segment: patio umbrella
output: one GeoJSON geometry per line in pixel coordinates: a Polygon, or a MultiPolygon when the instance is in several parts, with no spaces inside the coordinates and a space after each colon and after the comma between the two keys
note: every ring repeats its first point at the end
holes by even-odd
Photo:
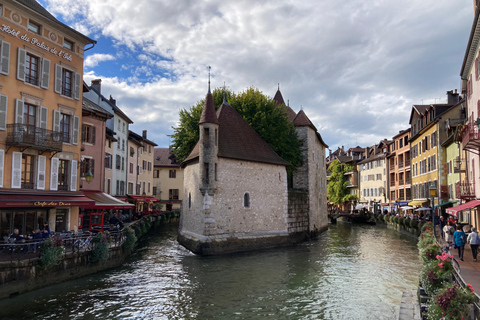
{"type": "Polygon", "coordinates": [[[358,204],[355,208],[355,210],[359,210],[365,207],[363,206],[365,205],[359,204],[358,204]]]}
{"type": "Polygon", "coordinates": [[[404,206],[399,208],[401,208],[401,209],[405,211],[406,210],[414,209],[414,207],[410,206],[404,206]]]}
{"type": "Polygon", "coordinates": [[[431,209],[432,208],[422,207],[414,210],[415,211],[430,211],[431,209]]]}

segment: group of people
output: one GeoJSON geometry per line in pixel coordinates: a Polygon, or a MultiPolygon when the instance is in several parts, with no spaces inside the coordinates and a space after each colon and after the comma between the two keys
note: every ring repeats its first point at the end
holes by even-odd
{"type": "Polygon", "coordinates": [[[51,233],[49,227],[47,223],[45,223],[41,229],[33,230],[31,235],[25,236],[19,234],[19,229],[15,228],[13,232],[10,237],[10,239],[14,239],[16,243],[19,243],[24,242],[28,239],[30,240],[32,239],[37,240],[44,239],[50,237],[51,233]]]}
{"type": "Polygon", "coordinates": [[[476,229],[477,228],[471,228],[471,232],[467,235],[463,229],[462,225],[457,223],[452,217],[445,223],[443,215],[440,218],[440,224],[442,232],[442,237],[447,243],[449,249],[453,244],[453,248],[458,250],[458,255],[460,260],[464,262],[464,250],[467,243],[470,245],[474,262],[477,261],[478,248],[480,244],[480,237],[476,229]]]}

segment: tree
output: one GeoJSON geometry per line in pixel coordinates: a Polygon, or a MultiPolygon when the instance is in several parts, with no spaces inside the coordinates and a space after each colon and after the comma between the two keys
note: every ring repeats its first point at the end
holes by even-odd
{"type": "MultiPolygon", "coordinates": [[[[241,93],[237,94],[230,91],[217,88],[212,93],[214,103],[216,110],[220,107],[223,101],[224,91],[226,97],[227,103],[231,105],[246,121],[272,148],[279,156],[293,165],[286,170],[290,175],[301,163],[302,158],[300,148],[303,142],[298,139],[295,128],[292,123],[288,120],[285,107],[276,105],[272,98],[265,95],[256,88],[250,87],[241,93]]],[[[178,127],[173,127],[174,133],[171,137],[173,138],[173,147],[175,156],[181,161],[185,159],[194,147],[199,138],[199,129],[198,124],[204,103],[204,99],[188,110],[184,109],[180,110],[180,123],[178,127]]]]}
{"type": "Polygon", "coordinates": [[[327,194],[328,200],[336,205],[342,204],[347,193],[347,188],[348,182],[345,177],[344,173],[346,172],[343,164],[342,164],[336,159],[329,165],[328,169],[331,173],[329,181],[327,185],[327,194]]]}

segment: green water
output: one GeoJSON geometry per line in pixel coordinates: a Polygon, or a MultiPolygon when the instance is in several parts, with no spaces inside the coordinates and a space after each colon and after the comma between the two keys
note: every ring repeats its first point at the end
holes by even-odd
{"type": "Polygon", "coordinates": [[[415,238],[408,234],[403,234],[383,226],[365,226],[339,223],[330,227],[318,240],[291,247],[216,257],[200,257],[194,255],[176,243],[176,226],[158,229],[141,242],[136,251],[122,267],[102,273],[53,286],[0,302],[0,319],[203,319],[397,319],[403,289],[417,288],[420,265],[415,238]]]}

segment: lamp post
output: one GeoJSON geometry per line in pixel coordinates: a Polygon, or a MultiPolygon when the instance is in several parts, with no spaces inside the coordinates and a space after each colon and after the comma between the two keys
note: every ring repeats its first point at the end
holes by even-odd
{"type": "Polygon", "coordinates": [[[435,215],[434,206],[434,198],[436,194],[436,188],[434,182],[431,182],[429,186],[429,190],[431,199],[432,211],[432,222],[435,226],[434,219],[434,213],[435,215]]]}
{"type": "Polygon", "coordinates": [[[143,198],[144,197],[143,207],[142,208],[144,213],[145,211],[146,198],[146,194],[144,190],[142,194],[143,198]]]}

